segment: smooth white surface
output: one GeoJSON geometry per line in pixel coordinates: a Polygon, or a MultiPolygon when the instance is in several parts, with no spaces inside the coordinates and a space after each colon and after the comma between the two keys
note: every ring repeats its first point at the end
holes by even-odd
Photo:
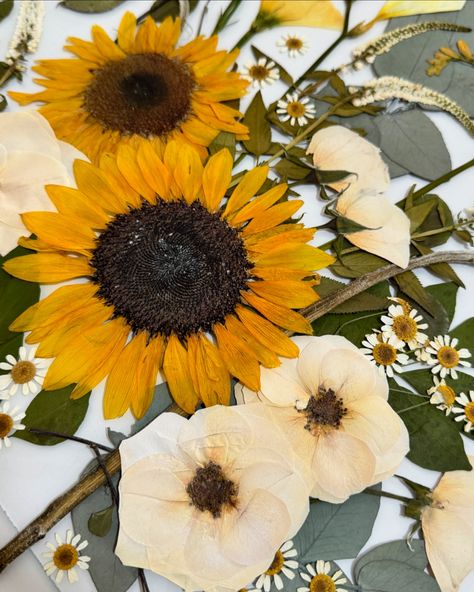
{"type": "MultiPolygon", "coordinates": [[[[73,484],[86,464],[91,460],[91,454],[85,446],[69,442],[50,448],[40,448],[14,439],[12,450],[0,452],[0,505],[6,507],[11,520],[19,530],[46,508],[49,502],[73,484]]],[[[97,22],[113,36],[124,10],[133,10],[138,16],[149,8],[151,1],[130,0],[111,12],[97,15],[82,15],[58,7],[56,0],[47,0],[43,37],[35,58],[58,58],[67,54],[61,50],[67,34],[88,39],[91,26],[97,22]]],[[[282,64],[296,79],[337,36],[337,32],[320,29],[285,27],[260,34],[253,43],[282,64]],[[281,35],[290,31],[307,37],[311,47],[307,55],[293,60],[281,53],[275,44],[281,35]]],[[[44,574],[38,561],[29,551],[13,563],[0,577],[0,592],[52,592],[58,588],[44,574]]],[[[400,504],[384,498],[367,548],[390,540],[403,538],[413,522],[399,515],[400,504]]],[[[443,134],[455,167],[472,158],[473,144],[467,133],[447,115],[440,113],[429,113],[443,134]]],[[[439,193],[450,205],[454,214],[474,203],[474,174],[471,169],[439,189],[439,193]]],[[[86,419],[77,435],[107,443],[101,408],[102,387],[98,386],[93,394],[86,419]]],[[[221,48],[231,48],[245,31],[258,10],[258,1],[245,0],[220,41],[221,48]]],[[[455,266],[469,289],[459,291],[454,326],[474,313],[472,304],[474,281],[474,268],[455,266]]],[[[352,48],[359,42],[379,34],[385,26],[378,23],[366,37],[344,42],[321,67],[329,68],[347,62],[352,48]]],[[[304,223],[316,226],[326,219],[321,213],[323,206],[316,198],[313,186],[300,190],[305,199],[304,223]]],[[[354,5],[351,17],[351,26],[376,14],[383,1],[359,0],[354,5]]],[[[405,460],[399,473],[430,486],[435,484],[439,474],[424,470],[405,460]]],[[[225,1],[211,0],[201,30],[205,35],[212,31],[218,15],[227,6],[225,1]]],[[[4,56],[14,27],[19,5],[17,1],[14,14],[0,24],[0,56],[4,56]]],[[[424,181],[406,176],[392,182],[389,193],[394,202],[400,199],[414,182],[424,185],[424,181]]],[[[96,592],[88,573],[81,572],[79,582],[72,587],[66,580],[59,588],[65,591],[96,592]]],[[[192,14],[183,33],[183,40],[188,41],[195,33],[205,4],[203,0],[196,12],[192,14]]],[[[6,544],[16,530],[0,509],[0,545],[6,544]]],[[[147,574],[151,592],[162,592],[178,589],[154,574],[147,574]]],[[[286,88],[279,82],[263,91],[266,105],[280,96],[286,88]]],[[[11,82],[8,88],[18,90],[38,90],[29,71],[22,84],[11,82]]],[[[106,423],[115,430],[126,431],[133,420],[128,414],[122,419],[106,423]]],[[[369,69],[347,76],[348,81],[356,82],[371,78],[369,69]]],[[[384,488],[394,492],[403,492],[404,488],[395,478],[384,483],[384,488]]],[[[460,592],[474,590],[474,572],[464,582],[460,592]]],[[[68,516],[53,530],[64,535],[71,522],[68,516]]],[[[240,66],[252,60],[250,49],[245,47],[239,59],[240,66]]],[[[33,551],[41,562],[46,540],[34,545],[33,551]]],[[[423,270],[418,274],[424,283],[434,283],[438,280],[423,270]]],[[[315,244],[321,244],[333,236],[323,231],[316,235],[315,244]]],[[[452,239],[443,249],[464,247],[452,239]]],[[[474,455],[474,442],[465,440],[468,452],[474,455]]],[[[349,572],[351,561],[340,561],[341,567],[349,572]]],[[[253,90],[241,105],[244,111],[253,94],[253,90]]],[[[25,408],[30,399],[17,397],[25,408]]],[[[136,583],[130,590],[138,592],[139,588],[136,583]]],[[[343,3],[336,0],[336,4],[342,11],[343,3]]],[[[12,100],[9,109],[18,109],[12,100]]],[[[51,540],[53,532],[45,539],[51,540]]]]}

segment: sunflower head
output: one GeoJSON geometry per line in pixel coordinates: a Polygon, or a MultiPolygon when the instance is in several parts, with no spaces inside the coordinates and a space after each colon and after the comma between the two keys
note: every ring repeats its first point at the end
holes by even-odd
{"type": "Polygon", "coordinates": [[[115,152],[122,143],[137,146],[144,142],[152,142],[161,153],[166,142],[173,139],[192,145],[205,157],[207,147],[220,131],[230,132],[241,138],[247,137],[247,128],[237,121],[242,115],[222,102],[242,97],[248,84],[237,72],[228,72],[239,52],[216,51],[217,36],[206,39],[201,36],[182,46],[176,46],[181,32],[180,20],[168,18],[158,26],[150,16],[138,27],[134,16],[128,12],[122,17],[116,43],[98,26],[92,27],[92,41],[85,41],[71,36],[67,48],[76,58],[59,60],[41,60],[34,70],[44,77],[35,81],[47,89],[33,94],[13,92],[9,95],[23,105],[36,101],[44,103],[39,110],[50,122],[58,137],[76,146],[97,163],[102,152],[115,152]]]}
{"type": "Polygon", "coordinates": [[[29,332],[26,342],[39,344],[36,356],[55,358],[45,378],[44,389],[55,389],[77,382],[72,397],[80,397],[107,377],[103,410],[108,418],[119,416],[130,407],[136,416],[142,416],[151,402],[158,371],[162,371],[176,402],[191,414],[200,401],[207,405],[229,402],[231,374],[253,390],[259,390],[260,363],[270,368],[279,364],[278,356],[296,357],[298,348],[281,329],[311,334],[311,325],[295,310],[316,301],[314,272],[332,262],[332,257],[307,244],[315,230],[287,221],[301,207],[301,200],[286,200],[287,184],[275,184],[267,179],[268,167],[261,166],[240,175],[238,183],[232,180],[232,157],[226,148],[210,158],[204,167],[196,150],[170,141],[161,157],[152,145],[144,143],[136,150],[122,145],[116,155],[103,155],[98,167],[79,160],[75,164],[76,189],[50,185],[46,189],[58,212],[31,212],[23,215],[24,224],[38,238],[20,240],[22,245],[38,252],[7,261],[4,268],[14,276],[42,283],[56,283],[82,277],[82,283],[63,286],[25,312],[12,324],[12,330],[29,332]]]}

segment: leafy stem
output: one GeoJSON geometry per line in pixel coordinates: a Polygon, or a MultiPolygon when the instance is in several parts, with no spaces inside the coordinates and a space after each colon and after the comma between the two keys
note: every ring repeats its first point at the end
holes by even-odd
{"type": "Polygon", "coordinates": [[[380,490],[374,488],[368,487],[362,492],[367,494],[396,500],[406,504],[412,502],[413,500],[407,497],[380,490]]]}
{"type": "Polygon", "coordinates": [[[474,158],[443,175],[413,193],[411,197],[417,198],[424,195],[437,187],[442,184],[448,181],[460,173],[474,166],[474,158]]]}

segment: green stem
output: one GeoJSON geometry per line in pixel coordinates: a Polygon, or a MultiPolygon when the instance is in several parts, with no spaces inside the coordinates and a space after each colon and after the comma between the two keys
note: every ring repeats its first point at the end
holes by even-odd
{"type": "Polygon", "coordinates": [[[419,407],[429,404],[429,401],[424,401],[424,402],[417,404],[411,406],[401,410],[397,411],[397,415],[398,413],[399,415],[403,413],[419,407]]]}
{"type": "Polygon", "coordinates": [[[462,172],[474,166],[474,158],[443,175],[433,181],[427,185],[416,191],[412,195],[412,197],[417,198],[424,195],[440,185],[450,180],[457,175],[462,172]]]}
{"type": "Polygon", "coordinates": [[[212,35],[218,34],[227,24],[230,19],[238,8],[240,4],[240,0],[232,0],[221,14],[213,30],[212,35]]]}
{"type": "Polygon", "coordinates": [[[370,318],[375,316],[379,316],[381,314],[380,311],[379,312],[373,313],[352,319],[348,321],[339,326],[335,333],[337,335],[338,335],[341,329],[350,324],[356,322],[363,319],[370,318]]]}
{"type": "Polygon", "coordinates": [[[402,502],[403,503],[409,503],[413,500],[404,496],[399,495],[384,491],[375,489],[368,487],[362,492],[364,493],[380,497],[384,497],[402,502]]]}
{"type": "Polygon", "coordinates": [[[43,430],[43,429],[31,427],[27,427],[25,431],[41,436],[46,436],[55,437],[80,443],[102,450],[109,453],[114,451],[114,449],[110,447],[106,446],[90,440],[71,435],[65,434],[60,432],[43,430]]]}
{"type": "Polygon", "coordinates": [[[398,392],[410,395],[415,396],[426,398],[430,397],[428,396],[430,395],[423,395],[419,393],[414,392],[404,389],[399,389],[391,387],[390,386],[390,391],[398,392]]]}
{"type": "Polygon", "coordinates": [[[266,29],[261,28],[256,28],[256,27],[252,25],[251,27],[235,45],[232,49],[233,50],[237,48],[241,48],[251,39],[258,33],[266,29]]]}

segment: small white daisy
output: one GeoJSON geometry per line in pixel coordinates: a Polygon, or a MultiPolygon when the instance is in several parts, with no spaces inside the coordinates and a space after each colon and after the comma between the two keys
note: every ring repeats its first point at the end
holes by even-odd
{"type": "Polygon", "coordinates": [[[423,317],[417,313],[417,309],[408,309],[400,304],[388,306],[388,316],[382,315],[381,320],[383,321],[382,332],[389,336],[395,336],[398,344],[402,346],[405,342],[411,350],[418,348],[428,339],[428,336],[420,331],[429,327],[427,323],[422,323],[423,317]]]}
{"type": "Polygon", "coordinates": [[[456,393],[453,388],[447,385],[444,379],[439,380],[438,376],[434,376],[434,386],[428,389],[427,393],[432,396],[430,398],[430,403],[437,406],[438,409],[445,411],[447,417],[453,410],[456,399],[456,393]]]}
{"type": "Polygon", "coordinates": [[[310,564],[305,565],[308,573],[304,572],[300,572],[301,578],[308,582],[309,586],[297,588],[297,592],[313,592],[321,590],[321,591],[336,592],[348,592],[345,588],[339,586],[348,582],[344,576],[341,570],[336,570],[331,576],[331,566],[330,562],[319,560],[314,565],[310,564]]]}
{"type": "Polygon", "coordinates": [[[464,432],[472,432],[474,425],[474,391],[470,389],[469,393],[469,397],[464,393],[460,393],[459,397],[456,397],[456,401],[462,406],[453,408],[453,413],[456,414],[455,421],[459,422],[464,420],[466,423],[464,427],[464,432]]]}
{"type": "Polygon", "coordinates": [[[298,55],[303,55],[307,52],[309,48],[309,44],[305,38],[297,35],[286,34],[281,37],[275,44],[280,48],[280,53],[287,53],[290,58],[298,57],[298,55]]]}
{"type": "Polygon", "coordinates": [[[270,592],[273,577],[273,582],[278,590],[284,589],[284,583],[280,574],[284,575],[289,579],[294,579],[295,575],[295,571],[298,567],[298,561],[291,559],[297,556],[297,551],[294,547],[292,539],[284,543],[276,553],[272,563],[266,571],[258,577],[255,583],[255,589],[259,591],[270,592]]]}
{"type": "Polygon", "coordinates": [[[420,362],[424,363],[428,363],[433,360],[432,356],[428,353],[427,352],[425,348],[429,345],[429,338],[423,345],[423,347],[414,351],[414,355],[417,361],[420,362]]]}
{"type": "Polygon", "coordinates": [[[469,367],[472,365],[463,359],[471,357],[471,354],[467,348],[456,349],[459,340],[455,338],[451,339],[450,335],[439,335],[429,342],[425,352],[434,356],[425,361],[432,367],[433,374],[439,374],[442,379],[449,375],[454,379],[458,377],[456,369],[459,366],[469,367]]]}
{"type": "Polygon", "coordinates": [[[17,390],[21,389],[22,393],[25,395],[38,393],[41,389],[45,374],[45,361],[35,358],[36,347],[28,350],[22,346],[19,350],[18,361],[13,355],[9,354],[6,357],[6,362],[0,363],[0,369],[9,371],[0,377],[0,399],[8,398],[16,394],[17,390]]]}
{"type": "Polygon", "coordinates": [[[366,347],[359,350],[368,356],[371,362],[378,366],[380,373],[385,374],[390,377],[393,377],[394,371],[401,372],[401,366],[410,362],[408,355],[403,352],[403,345],[399,346],[399,340],[394,336],[390,336],[380,333],[375,333],[366,335],[366,339],[361,343],[366,347]]]}
{"type": "Polygon", "coordinates": [[[63,544],[62,538],[56,532],[55,537],[57,544],[56,546],[51,543],[45,544],[50,551],[42,555],[50,560],[44,566],[44,570],[48,576],[52,576],[56,573],[54,578],[55,582],[59,584],[63,579],[65,573],[67,573],[68,579],[71,584],[78,581],[79,577],[77,573],[76,566],[83,570],[89,570],[89,565],[90,557],[82,555],[79,553],[88,546],[88,541],[84,540],[81,543],[81,534],[74,535],[73,530],[68,530],[66,534],[66,540],[63,544]]]}
{"type": "Polygon", "coordinates": [[[0,407],[0,451],[4,444],[7,448],[11,446],[10,436],[16,431],[25,429],[24,425],[19,422],[25,417],[25,413],[19,413],[19,408],[16,407],[10,410],[10,406],[9,402],[5,402],[0,407]]]}
{"type": "Polygon", "coordinates": [[[315,115],[315,108],[308,97],[298,97],[298,92],[286,94],[285,100],[279,100],[277,104],[277,114],[282,122],[290,121],[290,125],[294,126],[297,123],[301,126],[305,125],[310,119],[314,119],[315,115]]]}
{"type": "Polygon", "coordinates": [[[261,58],[255,63],[248,63],[244,68],[243,77],[250,81],[253,87],[261,89],[266,85],[272,84],[280,78],[278,69],[273,61],[268,60],[265,58],[261,58]]]}

